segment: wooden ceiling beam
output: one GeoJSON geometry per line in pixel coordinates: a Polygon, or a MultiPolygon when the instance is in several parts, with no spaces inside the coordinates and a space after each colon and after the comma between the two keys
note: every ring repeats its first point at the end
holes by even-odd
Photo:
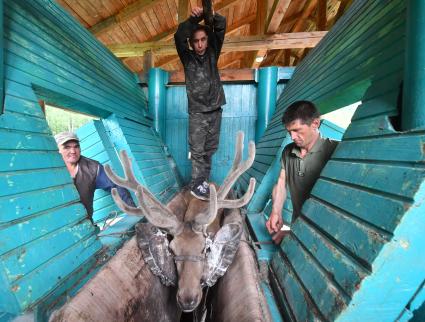
{"type": "MultiPolygon", "coordinates": [[[[232,37],[226,38],[221,52],[236,51],[256,51],[260,50],[307,48],[315,47],[320,40],[326,35],[327,31],[316,31],[312,32],[284,33],[280,34],[257,36],[232,37]]],[[[173,42],[146,42],[144,43],[118,44],[106,46],[118,57],[141,57],[146,51],[150,50],[156,55],[176,55],[176,50],[173,42]]]]}
{"type": "Polygon", "coordinates": [[[116,14],[105,19],[96,24],[89,28],[89,31],[95,35],[98,36],[106,32],[111,30],[116,27],[119,23],[128,21],[138,15],[142,12],[152,8],[161,2],[163,0],[138,0],[133,3],[122,9],[116,14]]]}
{"type": "Polygon", "coordinates": [[[265,33],[269,34],[272,33],[276,33],[290,4],[292,0],[275,0],[273,4],[272,8],[269,14],[265,28],[265,33]]]}

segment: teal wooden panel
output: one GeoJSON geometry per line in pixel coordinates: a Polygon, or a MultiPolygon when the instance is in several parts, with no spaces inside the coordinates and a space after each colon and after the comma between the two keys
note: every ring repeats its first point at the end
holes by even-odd
{"type": "MultiPolygon", "coordinates": [[[[8,223],[14,225],[14,221],[23,218],[36,214],[40,215],[64,204],[66,204],[79,201],[79,195],[72,182],[67,185],[47,188],[33,191],[22,194],[10,196],[10,195],[0,198],[0,226],[8,223]]],[[[50,225],[54,225],[52,222],[50,225]]]]}
{"type": "MultiPolygon", "coordinates": [[[[244,154],[246,157],[248,141],[254,139],[255,135],[256,107],[256,88],[254,84],[225,84],[224,88],[227,104],[223,106],[223,111],[219,146],[218,150],[213,157],[210,180],[220,184],[227,174],[230,169],[233,158],[236,132],[240,130],[244,131],[245,135],[245,147],[244,154]]],[[[175,160],[180,174],[185,183],[190,182],[191,170],[191,163],[188,159],[188,127],[187,100],[186,91],[184,86],[173,86],[167,88],[167,112],[166,119],[167,133],[165,141],[170,150],[171,154],[175,160]]]]}
{"type": "Polygon", "coordinates": [[[276,253],[272,260],[273,262],[274,272],[279,284],[286,286],[282,289],[285,298],[284,300],[290,308],[291,315],[294,315],[297,321],[319,321],[324,319],[319,314],[317,309],[314,309],[311,299],[306,291],[302,287],[300,284],[296,274],[287,263],[287,260],[282,253],[276,253]]]}
{"type": "Polygon", "coordinates": [[[333,157],[336,158],[356,160],[364,160],[406,162],[418,162],[423,161],[425,153],[423,149],[423,142],[425,139],[425,135],[422,135],[409,136],[394,136],[370,139],[351,141],[345,141],[341,143],[335,151],[333,157]]]}
{"type": "MultiPolygon", "coordinates": [[[[69,109],[106,117],[113,113],[149,124],[150,120],[146,119],[146,98],[132,73],[86,30],[77,24],[75,20],[53,1],[38,0],[30,1],[5,1],[4,29],[5,79],[5,112],[0,118],[0,192],[0,233],[4,239],[0,253],[8,256],[7,265],[1,267],[0,289],[7,291],[1,293],[0,311],[16,314],[47,299],[50,293],[56,297],[77,284],[82,272],[87,272],[94,263],[89,261],[101,248],[100,241],[91,237],[89,243],[83,235],[73,234],[72,244],[66,232],[82,229],[86,225],[94,231],[88,222],[83,220],[86,215],[83,207],[78,202],[79,197],[65,168],[38,103],[39,98],[69,109]],[[11,276],[21,276],[13,286],[6,277],[5,270],[11,276]],[[21,254],[25,253],[21,262],[14,262],[13,254],[21,254]],[[54,247],[41,246],[54,243],[54,247]]],[[[104,161],[105,155],[99,150],[96,156],[104,161]]]]}
{"type": "Polygon", "coordinates": [[[116,150],[120,150],[125,149],[134,162],[134,171],[137,179],[154,193],[158,199],[164,202],[168,201],[180,188],[176,175],[171,167],[170,156],[167,155],[163,143],[159,137],[153,130],[150,124],[145,124],[131,121],[113,116],[103,122],[110,138],[113,143],[116,150]]]}
{"type": "Polygon", "coordinates": [[[70,248],[65,252],[63,252],[49,262],[19,280],[11,286],[15,293],[16,297],[23,307],[27,307],[35,304],[36,301],[47,295],[57,287],[58,283],[57,281],[68,275],[73,273],[78,267],[101,249],[101,245],[94,235],[88,239],[82,240],[77,244],[70,248]]]}
{"type": "MultiPolygon", "coordinates": [[[[8,94],[5,99],[4,106],[8,111],[36,117],[44,118],[44,115],[38,102],[25,99],[8,94]]],[[[13,86],[13,82],[6,80],[4,81],[7,83],[6,88],[9,88],[13,86]]]]}
{"type": "Polygon", "coordinates": [[[314,186],[311,195],[317,198],[325,201],[346,212],[346,213],[388,232],[393,231],[399,222],[400,218],[405,213],[406,202],[401,200],[393,199],[381,194],[377,191],[373,192],[363,190],[359,187],[348,186],[341,184],[319,179],[314,186]]]}
{"type": "Polygon", "coordinates": [[[14,150],[13,152],[7,151],[0,151],[0,172],[7,172],[23,170],[31,170],[49,168],[59,167],[63,166],[63,161],[61,156],[59,153],[43,151],[37,151],[31,152],[24,150],[14,150]]]}
{"type": "Polygon", "coordinates": [[[75,225],[69,229],[65,227],[50,234],[45,235],[30,242],[1,256],[4,267],[8,273],[7,277],[11,283],[12,283],[36,270],[42,265],[49,261],[53,257],[62,253],[73,245],[80,242],[82,240],[89,238],[94,232],[93,226],[90,221],[86,220],[82,225],[75,225]]]}
{"type": "Polygon", "coordinates": [[[317,265],[322,267],[322,269],[326,271],[326,275],[338,285],[337,287],[341,289],[347,296],[351,296],[356,291],[356,287],[367,274],[367,270],[354,258],[348,255],[343,249],[338,247],[328,238],[315,227],[307,222],[303,217],[291,227],[293,234],[297,237],[299,241],[317,261],[317,265]]]}
{"type": "MultiPolygon", "coordinates": [[[[20,246],[28,243],[50,233],[66,226],[71,226],[76,224],[80,221],[85,218],[85,209],[81,203],[75,203],[68,206],[62,206],[40,214],[34,218],[29,218],[20,222],[18,225],[10,225],[0,230],[0,237],[2,241],[0,249],[0,254],[3,254],[20,246]]],[[[48,250],[49,246],[45,249],[48,250]]],[[[80,227],[77,224],[76,227],[80,227]]]]}
{"type": "Polygon", "coordinates": [[[28,181],[29,174],[26,172],[15,173],[9,174],[2,174],[0,177],[0,186],[6,187],[0,191],[0,197],[4,196],[17,194],[51,187],[61,185],[65,185],[73,182],[67,170],[63,168],[58,168],[60,169],[55,169],[31,171],[31,176],[32,180],[28,181]]]}
{"type": "Polygon", "coordinates": [[[372,263],[381,249],[383,244],[389,240],[389,236],[371,228],[368,225],[355,220],[334,208],[319,202],[313,199],[308,199],[303,206],[302,211],[305,217],[313,222],[325,233],[333,238],[333,243],[343,248],[353,257],[359,259],[362,264],[366,267],[372,263]]]}
{"type": "Polygon", "coordinates": [[[322,171],[321,176],[353,185],[354,184],[366,189],[374,189],[383,193],[392,194],[399,197],[410,198],[418,189],[425,176],[425,169],[421,168],[413,168],[408,165],[369,163],[352,162],[343,160],[330,160],[322,171]]]}
{"type": "Polygon", "coordinates": [[[57,147],[55,143],[54,138],[50,135],[46,135],[35,133],[20,132],[14,133],[4,130],[0,128],[0,134],[2,138],[0,141],[0,150],[32,150],[53,151],[57,151],[57,147]]]}
{"type": "Polygon", "coordinates": [[[308,290],[312,300],[325,318],[327,320],[332,321],[347,305],[348,297],[338,289],[333,281],[329,278],[327,272],[322,269],[311,255],[307,253],[305,249],[298,242],[291,234],[285,240],[286,242],[282,244],[282,249],[290,262],[290,264],[297,274],[304,288],[308,290]]]}
{"type": "MultiPolygon", "coordinates": [[[[4,48],[4,41],[2,37],[0,40],[0,83],[1,81],[0,88],[0,114],[2,114],[4,110],[4,97],[5,99],[4,90],[4,54],[3,56],[4,48]]],[[[3,33],[3,28],[4,22],[3,24],[4,17],[3,0],[0,4],[0,31],[2,35],[3,33]]]]}

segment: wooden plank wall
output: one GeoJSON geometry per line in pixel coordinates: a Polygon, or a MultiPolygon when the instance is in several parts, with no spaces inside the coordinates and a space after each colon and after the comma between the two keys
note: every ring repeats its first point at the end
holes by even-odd
{"type": "MultiPolygon", "coordinates": [[[[224,88],[227,104],[223,106],[223,116],[221,128],[219,148],[213,157],[212,170],[210,180],[220,184],[227,174],[231,167],[234,155],[234,149],[237,130],[243,130],[245,134],[245,158],[247,152],[248,140],[255,140],[255,124],[257,117],[256,103],[257,95],[257,90],[255,84],[225,84],[224,88]]],[[[177,167],[182,177],[184,183],[189,183],[191,176],[191,165],[188,155],[189,150],[187,137],[188,133],[187,94],[184,86],[171,86],[167,88],[166,128],[167,126],[166,139],[166,143],[169,148],[171,153],[176,161],[177,167]]]]}
{"type": "Polygon", "coordinates": [[[425,241],[424,221],[425,217],[425,184],[424,149],[425,131],[398,132],[400,85],[403,77],[406,1],[376,1],[356,0],[346,14],[301,64],[280,97],[276,114],[259,144],[259,152],[251,172],[261,181],[264,175],[256,173],[259,169],[268,169],[283,141],[286,132],[281,130],[280,119],[285,106],[298,99],[308,99],[317,103],[323,113],[359,100],[363,102],[357,110],[340,144],[313,189],[311,198],[305,203],[301,215],[292,226],[292,233],[282,243],[271,264],[274,288],[287,321],[393,321],[405,315],[406,307],[425,281],[425,260],[421,250],[425,241]]]}
{"type": "MultiPolygon", "coordinates": [[[[6,0],[4,4],[5,113],[0,116],[0,237],[2,241],[0,247],[0,311],[15,314],[35,307],[49,297],[53,298],[65,293],[79,281],[83,280],[88,270],[96,263],[98,254],[102,246],[94,233],[94,228],[86,218],[85,208],[79,203],[78,194],[59,154],[55,143],[38,102],[40,98],[63,107],[108,119],[109,124],[115,124],[115,132],[110,135],[114,147],[119,149],[121,144],[135,155],[140,148],[136,138],[150,139],[157,159],[165,160],[168,156],[158,147],[162,144],[150,128],[151,121],[146,118],[146,98],[133,75],[123,65],[68,14],[52,0],[6,0]],[[132,132],[130,127],[135,124],[136,129],[132,132]],[[120,132],[120,136],[111,135],[120,132]]],[[[169,198],[173,191],[165,187],[177,185],[169,167],[165,172],[166,178],[154,186],[155,168],[151,168],[149,174],[136,167],[136,172],[149,185],[153,184],[153,191],[163,199],[169,198]]],[[[145,163],[144,159],[135,157],[137,166],[145,163]]],[[[165,171],[157,169],[160,175],[165,171]]]]}

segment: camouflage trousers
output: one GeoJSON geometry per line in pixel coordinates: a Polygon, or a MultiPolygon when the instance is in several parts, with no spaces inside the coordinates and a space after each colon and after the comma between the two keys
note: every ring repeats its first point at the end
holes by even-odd
{"type": "Polygon", "coordinates": [[[211,169],[212,156],[218,148],[222,115],[222,108],[211,112],[203,113],[189,113],[189,146],[191,154],[192,166],[191,179],[190,186],[201,180],[205,180],[208,181],[211,169]]]}

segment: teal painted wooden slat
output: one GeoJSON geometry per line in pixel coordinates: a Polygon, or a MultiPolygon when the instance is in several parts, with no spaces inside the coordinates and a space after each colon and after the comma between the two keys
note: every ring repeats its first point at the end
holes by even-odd
{"type": "Polygon", "coordinates": [[[360,290],[354,296],[347,310],[342,312],[337,321],[359,321],[359,316],[363,321],[367,320],[384,321],[392,321],[397,319],[425,279],[425,273],[423,269],[425,263],[425,259],[422,255],[425,238],[423,231],[423,223],[425,219],[425,214],[423,203],[425,196],[425,182],[415,195],[413,204],[403,217],[402,222],[394,232],[394,236],[390,242],[386,244],[374,262],[372,268],[372,274],[363,280],[360,290]],[[379,308],[379,315],[375,314],[379,308]],[[379,296],[376,295],[379,290],[379,296]]]}
{"type": "Polygon", "coordinates": [[[49,135],[46,135],[35,133],[16,132],[6,131],[0,128],[0,134],[2,138],[0,141],[0,149],[5,150],[30,150],[53,151],[57,151],[57,147],[53,137],[49,135]]]}
{"type": "Polygon", "coordinates": [[[73,183],[68,184],[63,186],[51,187],[41,190],[35,190],[28,193],[0,198],[0,226],[8,223],[13,224],[13,221],[35,214],[49,211],[49,209],[61,206],[61,205],[79,201],[79,195],[73,183]]]}
{"type": "MultiPolygon", "coordinates": [[[[86,53],[92,53],[92,50],[85,51],[80,48],[84,41],[80,41],[73,42],[68,40],[78,32],[78,29],[71,30],[71,35],[66,35],[63,29],[55,28],[53,23],[42,14],[37,17],[33,17],[34,11],[30,13],[15,5],[10,7],[10,11],[13,13],[7,21],[10,30],[14,30],[13,39],[19,43],[19,36],[24,36],[28,41],[20,42],[24,45],[29,46],[35,46],[40,43],[48,52],[60,59],[54,60],[54,63],[63,68],[67,67],[66,63],[62,63],[63,59],[68,59],[72,58],[74,62],[79,62],[69,69],[72,71],[81,71],[81,73],[92,76],[91,72],[102,77],[102,81],[99,85],[108,87],[109,84],[121,87],[121,92],[130,94],[126,97],[122,97],[125,100],[137,95],[141,99],[146,101],[144,96],[137,92],[131,92],[131,89],[137,87],[128,70],[126,75],[117,76],[125,69],[114,68],[117,61],[115,57],[109,69],[102,68],[102,63],[95,59],[96,55],[91,54],[89,58],[86,53]],[[55,42],[54,39],[60,39],[60,42],[55,42]],[[67,52],[65,57],[60,53],[67,52]],[[114,78],[109,77],[115,72],[114,78]],[[45,34],[44,38],[39,36],[45,34]]],[[[45,60],[49,61],[52,55],[44,54],[44,52],[39,50],[33,51],[38,55],[42,55],[45,60]]]]}
{"type": "Polygon", "coordinates": [[[83,221],[83,223],[52,232],[30,242],[1,256],[5,268],[7,272],[11,272],[7,276],[9,283],[14,283],[19,279],[29,274],[33,271],[38,270],[40,266],[48,262],[51,258],[60,254],[73,245],[92,236],[94,232],[93,226],[89,220],[83,221]]]}
{"type": "Polygon", "coordinates": [[[331,321],[335,319],[339,312],[347,306],[348,299],[345,294],[341,293],[339,289],[335,287],[334,283],[327,277],[326,273],[319,268],[317,264],[299,243],[291,235],[286,237],[281,246],[282,249],[288,258],[292,266],[296,272],[304,288],[308,290],[311,297],[315,304],[326,319],[331,321]]]}
{"type": "Polygon", "coordinates": [[[388,241],[389,237],[359,222],[354,220],[333,208],[330,207],[310,198],[303,204],[302,213],[326,234],[331,237],[333,242],[343,248],[353,257],[362,261],[366,268],[372,263],[381,249],[384,243],[388,241]]]}
{"type": "MultiPolygon", "coordinates": [[[[2,37],[0,40],[0,105],[0,116],[4,111],[4,102],[5,98],[4,81],[4,66],[3,68],[4,62],[4,54],[3,56],[4,48],[4,41],[2,37]]],[[[3,29],[4,21],[4,17],[3,0],[0,4],[0,31],[2,35],[4,32],[4,27],[3,29]]]]}
{"type": "Polygon", "coordinates": [[[38,300],[44,296],[48,296],[50,292],[54,290],[58,283],[58,281],[74,272],[78,267],[101,249],[100,244],[94,236],[88,239],[83,240],[58,256],[38,269],[18,280],[15,284],[11,285],[11,289],[15,291],[15,295],[19,302],[22,309],[26,309],[36,304],[38,300]]]}
{"type": "MultiPolygon", "coordinates": [[[[34,117],[43,118],[45,117],[38,102],[32,102],[32,101],[11,95],[6,95],[4,106],[5,106],[5,110],[12,112],[28,115],[34,117]]],[[[12,82],[5,80],[6,84],[5,87],[12,86],[12,82]]]]}
{"type": "Polygon", "coordinates": [[[282,257],[280,253],[276,253],[272,260],[272,265],[274,273],[280,285],[285,285],[283,291],[287,302],[293,313],[298,321],[318,321],[322,320],[318,315],[312,305],[309,297],[301,287],[296,277],[291,269],[287,265],[286,260],[282,257]]]}
{"type": "Polygon", "coordinates": [[[365,188],[374,189],[390,194],[406,198],[410,198],[418,190],[421,183],[425,177],[425,169],[391,164],[385,164],[349,162],[334,160],[330,160],[320,175],[327,178],[361,186],[365,188]]]}
{"type": "Polygon", "coordinates": [[[86,211],[81,203],[75,203],[68,206],[62,206],[40,214],[34,218],[28,218],[19,222],[19,224],[5,227],[0,230],[0,237],[2,241],[0,249],[0,254],[3,254],[22,245],[26,244],[51,232],[68,225],[72,226],[86,217],[86,211]]]}
{"type": "Polygon", "coordinates": [[[336,247],[330,240],[302,218],[294,223],[291,227],[292,232],[296,235],[298,239],[316,260],[325,270],[330,279],[335,281],[342,290],[350,297],[356,291],[359,284],[364,277],[367,276],[367,272],[356,260],[344,253],[343,249],[336,247]]]}
{"type": "Polygon", "coordinates": [[[423,142],[425,139],[425,135],[415,135],[413,136],[399,136],[353,141],[345,141],[340,144],[333,154],[333,158],[351,159],[358,160],[394,161],[417,162],[423,161],[425,152],[423,149],[423,142]]]}
{"type": "Polygon", "coordinates": [[[50,128],[49,128],[45,119],[38,118],[20,114],[12,112],[8,112],[7,114],[3,115],[0,119],[0,127],[4,129],[11,130],[23,131],[27,132],[47,134],[51,134],[50,128]],[[27,130],[31,127],[31,131],[27,130]]]}
{"type": "Polygon", "coordinates": [[[0,151],[0,172],[5,172],[27,170],[31,170],[49,168],[61,167],[64,165],[63,160],[60,154],[53,152],[37,151],[31,152],[25,151],[16,151],[10,152],[12,151],[0,151]]]}
{"type": "Polygon", "coordinates": [[[400,218],[404,213],[408,203],[404,201],[389,198],[388,196],[380,194],[377,190],[376,192],[365,191],[358,187],[353,187],[342,184],[319,179],[314,186],[311,194],[315,197],[330,203],[334,206],[343,210],[348,214],[360,219],[388,232],[393,231],[399,222],[400,218]]]}
{"type": "Polygon", "coordinates": [[[368,118],[364,120],[356,121],[352,122],[350,127],[344,135],[345,139],[349,139],[369,137],[384,135],[389,134],[395,134],[396,132],[393,127],[390,121],[389,122],[389,117],[385,115],[386,116],[379,116],[371,118],[368,118]]]}
{"type": "Polygon", "coordinates": [[[8,188],[0,190],[0,197],[3,196],[12,195],[40,189],[44,189],[49,187],[63,185],[67,184],[72,183],[72,181],[68,171],[62,168],[57,169],[41,170],[31,171],[32,180],[29,183],[28,181],[29,172],[21,172],[10,174],[4,174],[0,176],[0,186],[8,188]]]}

